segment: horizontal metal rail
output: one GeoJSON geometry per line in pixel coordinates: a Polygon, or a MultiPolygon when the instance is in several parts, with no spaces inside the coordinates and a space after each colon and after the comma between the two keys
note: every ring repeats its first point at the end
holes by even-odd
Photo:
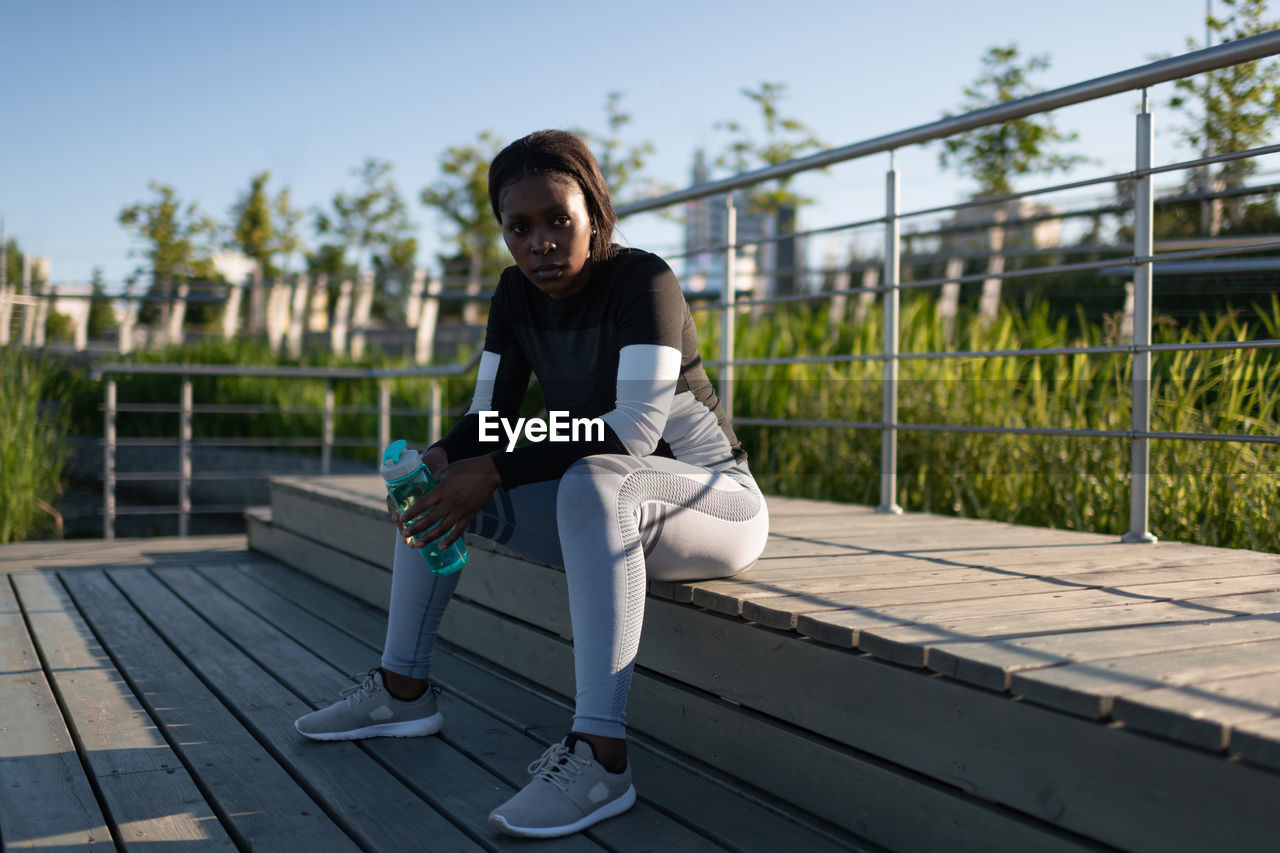
{"type": "Polygon", "coordinates": [[[1126,439],[1151,439],[1280,444],[1280,435],[1168,432],[1142,430],[1108,430],[1044,427],[1016,427],[973,425],[907,423],[901,422],[888,423],[875,421],[862,422],[751,418],[735,418],[735,425],[767,427],[792,427],[879,430],[890,428],[901,431],[920,431],[1018,435],[1052,437],[1072,437],[1126,439]]]}
{"type": "Polygon", "coordinates": [[[190,487],[195,481],[260,480],[270,476],[266,471],[192,471],[192,455],[195,450],[215,448],[261,448],[320,449],[322,473],[329,474],[334,448],[379,448],[390,442],[390,416],[427,414],[429,441],[438,440],[442,433],[443,410],[439,382],[467,375],[479,363],[479,350],[466,362],[452,365],[399,368],[323,368],[240,365],[108,363],[94,368],[92,378],[105,380],[103,457],[104,473],[104,539],[114,539],[117,516],[147,514],[152,508],[117,506],[115,490],[118,482],[177,482],[180,500],[175,508],[155,508],[155,514],[177,514],[180,535],[186,535],[191,514],[243,511],[243,505],[233,509],[191,504],[190,487]],[[261,404],[194,404],[192,376],[277,378],[325,381],[324,407],[274,407],[261,404]],[[314,437],[195,437],[192,425],[195,415],[305,414],[318,415],[322,418],[322,435],[314,437]],[[178,404],[119,403],[116,377],[134,374],[180,376],[181,390],[178,404]],[[142,471],[117,472],[116,453],[121,447],[178,449],[178,470],[169,472],[142,471]],[[178,414],[179,434],[175,437],[142,436],[119,437],[118,416],[129,414],[178,414]],[[426,410],[390,406],[390,383],[395,380],[421,378],[431,383],[432,409],[426,410]],[[378,406],[336,406],[334,381],[374,381],[378,387],[378,406]],[[335,436],[335,419],[342,415],[376,415],[379,421],[377,438],[342,438],[335,436]]]}
{"type": "Polygon", "coordinates": [[[868,156],[939,139],[972,130],[1120,93],[1145,89],[1155,85],[1280,53],[1280,30],[1278,30],[1155,61],[1146,65],[944,119],[727,178],[713,181],[621,206],[616,210],[619,217],[657,210],[677,204],[729,193],[735,190],[868,156]]]}

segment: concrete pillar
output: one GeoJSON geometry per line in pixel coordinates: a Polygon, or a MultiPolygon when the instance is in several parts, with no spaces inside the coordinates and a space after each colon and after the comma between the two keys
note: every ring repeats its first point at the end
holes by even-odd
{"type": "Polygon", "coordinates": [[[364,273],[359,278],[357,284],[351,323],[352,335],[350,344],[352,357],[358,359],[364,357],[367,343],[366,333],[368,328],[374,292],[375,282],[373,273],[364,273]]]}
{"type": "Polygon", "coordinates": [[[415,363],[420,364],[428,364],[433,360],[434,338],[436,332],[439,308],[438,296],[442,289],[442,282],[436,278],[425,285],[426,292],[421,302],[416,330],[415,351],[415,363]]]}
{"type": "Polygon", "coordinates": [[[305,275],[297,275],[295,279],[292,292],[286,340],[287,352],[292,358],[297,358],[301,355],[305,328],[307,307],[310,296],[310,278],[305,275]]]}
{"type": "Polygon", "coordinates": [[[344,280],[340,285],[339,292],[334,309],[332,323],[330,329],[330,345],[333,353],[339,355],[347,354],[347,345],[353,286],[351,280],[344,280]]]}
{"type": "Polygon", "coordinates": [[[236,337],[239,330],[241,305],[245,283],[229,283],[222,319],[222,335],[225,340],[230,340],[236,337]]]}

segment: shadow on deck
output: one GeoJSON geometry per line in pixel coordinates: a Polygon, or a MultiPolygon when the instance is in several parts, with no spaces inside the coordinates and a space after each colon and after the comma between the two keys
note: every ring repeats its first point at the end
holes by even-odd
{"type": "MultiPolygon", "coordinates": [[[[740,579],[652,585],[629,713],[639,807],[553,849],[781,849],[1132,850],[1265,849],[1280,827],[1280,556],[1178,544],[1122,545],[1109,537],[919,515],[886,518],[862,507],[771,498],[772,536],[762,561],[740,579]]],[[[0,791],[0,823],[6,841],[66,845],[188,838],[244,848],[508,849],[484,824],[488,810],[524,781],[524,765],[568,729],[573,688],[571,632],[562,570],[533,564],[478,541],[446,619],[436,666],[447,728],[439,738],[314,745],[296,736],[291,721],[375,663],[383,637],[391,551],[378,480],[367,476],[274,480],[271,507],[250,513],[249,551],[243,538],[25,544],[0,548],[0,648],[4,649],[0,777],[21,781],[0,791]],[[74,804],[55,816],[48,802],[74,804]]]]}

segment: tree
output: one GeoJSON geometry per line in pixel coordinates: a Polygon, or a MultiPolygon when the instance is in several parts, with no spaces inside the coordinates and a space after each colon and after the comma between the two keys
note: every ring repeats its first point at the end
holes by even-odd
{"type": "Polygon", "coordinates": [[[335,245],[355,252],[355,267],[362,270],[378,265],[389,266],[397,257],[401,257],[413,235],[414,225],[409,219],[406,205],[390,176],[393,167],[390,162],[368,158],[350,173],[357,178],[358,185],[353,192],[338,192],[332,199],[332,210],[317,209],[313,211],[315,229],[320,236],[337,238],[335,245]]]}
{"type": "Polygon", "coordinates": [[[232,225],[232,237],[228,245],[237,249],[257,264],[258,275],[263,278],[273,277],[276,272],[271,263],[271,249],[274,236],[272,224],[271,203],[264,188],[271,174],[265,171],[252,176],[249,189],[236,200],[231,209],[232,225]]]}
{"type": "Polygon", "coordinates": [[[605,107],[607,134],[599,135],[583,129],[574,130],[592,149],[611,193],[615,208],[637,200],[661,194],[669,189],[643,174],[648,159],[656,150],[650,140],[632,145],[625,145],[620,135],[623,128],[634,120],[632,115],[621,107],[623,92],[614,91],[607,94],[605,107]],[[633,185],[636,191],[629,197],[625,191],[633,185]]]}
{"type": "Polygon", "coordinates": [[[91,298],[87,334],[90,340],[99,340],[103,338],[107,330],[113,328],[118,324],[115,312],[105,294],[105,283],[102,268],[94,266],[91,277],[91,298]]]}
{"type": "Polygon", "coordinates": [[[303,213],[292,207],[289,187],[282,188],[273,201],[265,190],[271,172],[265,171],[252,176],[249,189],[239,196],[230,211],[232,222],[230,247],[235,248],[257,263],[260,275],[264,278],[274,278],[286,269],[292,254],[302,247],[297,227],[303,213]],[[274,260],[281,255],[282,263],[277,265],[274,260]]]}
{"type": "MultiPolygon", "coordinates": [[[[1243,150],[1266,144],[1280,106],[1280,62],[1253,60],[1174,82],[1176,93],[1169,101],[1170,106],[1183,112],[1188,120],[1178,133],[1186,143],[1206,156],[1243,150]]],[[[1223,18],[1206,13],[1206,25],[1211,38],[1216,35],[1221,42],[1229,42],[1276,29],[1280,21],[1264,21],[1267,0],[1219,0],[1226,8],[1223,18]]],[[[1253,160],[1236,160],[1194,170],[1188,181],[1189,188],[1202,192],[1243,186],[1244,179],[1257,168],[1253,160]]],[[[1223,210],[1220,200],[1215,199],[1208,212],[1209,222],[1203,224],[1211,234],[1217,234],[1222,227],[1238,224],[1245,213],[1238,197],[1223,210]]],[[[1188,38],[1188,50],[1203,46],[1188,38]]]]}
{"type": "MultiPolygon", "coordinates": [[[[760,109],[765,135],[763,142],[757,142],[740,122],[733,120],[720,121],[714,126],[733,135],[724,151],[716,160],[717,165],[738,174],[789,161],[827,146],[799,119],[781,116],[778,105],[785,95],[786,84],[763,81],[758,90],[743,89],[741,93],[760,109]]],[[[790,190],[792,176],[757,185],[745,191],[748,209],[773,217],[776,235],[783,236],[795,233],[797,208],[813,201],[790,190]]],[[[797,276],[786,268],[798,266],[795,240],[778,242],[775,255],[778,268],[772,272],[778,295],[796,293],[797,276]]]]}
{"type": "MultiPolygon", "coordinates": [[[[150,274],[152,282],[150,292],[161,297],[160,320],[167,323],[174,282],[181,278],[215,279],[217,274],[211,259],[212,245],[218,230],[213,220],[201,213],[195,203],[183,204],[171,186],[152,181],[147,186],[156,196],[151,202],[138,202],[122,209],[118,216],[119,223],[146,247],[140,251],[148,263],[138,267],[138,274],[150,274]]],[[[145,322],[154,321],[156,312],[150,304],[140,318],[145,322]]]]}
{"type": "MultiPolygon", "coordinates": [[[[765,135],[764,142],[756,142],[742,124],[734,119],[717,122],[715,127],[734,135],[723,152],[717,159],[717,165],[738,174],[789,161],[827,146],[807,126],[797,119],[782,117],[777,105],[785,96],[786,84],[763,81],[758,90],[742,89],[741,93],[760,109],[765,135]]],[[[777,214],[785,207],[798,207],[812,201],[789,190],[792,176],[752,188],[747,193],[748,202],[756,212],[777,214]]]]}
{"type": "MultiPolygon", "coordinates": [[[[959,172],[975,179],[978,185],[975,197],[1011,193],[1013,177],[1035,173],[1046,174],[1068,170],[1088,159],[1077,155],[1061,155],[1052,150],[1056,145],[1076,140],[1076,133],[1064,133],[1057,128],[1050,113],[1037,116],[1030,116],[980,128],[942,140],[941,164],[944,168],[954,165],[959,172]]],[[[1016,43],[1004,47],[992,46],[983,57],[981,76],[963,90],[965,98],[959,109],[968,112],[1029,96],[1039,91],[1028,82],[1029,75],[1048,69],[1050,63],[1047,55],[1033,56],[1021,61],[1016,43]]]]}
{"type": "Polygon", "coordinates": [[[449,147],[441,157],[440,164],[442,176],[419,193],[422,204],[438,211],[452,226],[453,233],[447,236],[455,248],[455,258],[441,258],[447,264],[461,260],[469,263],[474,255],[479,254],[481,277],[497,276],[509,262],[501,237],[501,228],[492,211],[488,191],[488,171],[490,162],[505,145],[491,131],[485,130],[471,143],[449,147]]]}

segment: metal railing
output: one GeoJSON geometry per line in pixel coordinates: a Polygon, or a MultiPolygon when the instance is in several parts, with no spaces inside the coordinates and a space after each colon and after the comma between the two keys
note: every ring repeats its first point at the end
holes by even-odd
{"type": "MultiPolygon", "coordinates": [[[[719,243],[688,254],[722,253],[727,283],[736,282],[739,249],[784,239],[777,236],[739,242],[733,191],[841,163],[888,153],[883,216],[806,231],[811,235],[882,225],[884,233],[880,284],[740,300],[733,285],[724,287],[717,302],[694,309],[720,312],[720,360],[705,362],[720,369],[721,403],[732,418],[735,373],[740,369],[776,365],[882,361],[881,420],[866,422],[734,418],[740,425],[879,430],[881,437],[879,512],[898,513],[897,440],[899,432],[916,431],[1086,437],[1130,442],[1129,542],[1155,542],[1148,528],[1148,476],[1150,440],[1280,442],[1278,436],[1151,431],[1149,394],[1152,353],[1181,351],[1280,347],[1280,340],[1151,344],[1152,263],[1280,249],[1280,240],[1259,240],[1233,246],[1154,253],[1152,175],[1280,152],[1280,144],[1160,166],[1151,164],[1152,118],[1147,90],[1150,86],[1280,53],[1279,30],[1171,58],[1088,81],[829,150],[817,154],[619,207],[621,217],[724,196],[728,232],[719,243]],[[1133,171],[1040,187],[1021,192],[905,212],[900,209],[900,182],[894,153],[900,148],[1128,91],[1142,91],[1142,107],[1136,118],[1135,162],[1133,171]],[[900,352],[899,301],[902,291],[969,282],[1111,268],[1131,265],[1134,273],[1134,330],[1131,344],[971,351],[900,352]],[[904,360],[1128,354],[1133,363],[1129,430],[907,423],[899,420],[898,372],[904,360]],[[1122,181],[1134,183],[1134,237],[1130,255],[1083,262],[902,281],[904,220],[1122,181]],[[883,301],[884,335],[880,353],[745,359],[734,356],[735,318],[742,308],[855,295],[879,295],[883,301]]],[[[268,440],[272,446],[320,447],[322,473],[329,473],[335,446],[374,446],[373,439],[336,439],[333,426],[338,413],[379,413],[378,445],[389,442],[391,414],[427,414],[432,442],[443,433],[440,380],[468,373],[477,360],[465,364],[388,370],[107,364],[95,369],[94,378],[106,378],[104,413],[104,537],[113,538],[116,515],[167,512],[177,513],[180,535],[187,535],[191,513],[223,508],[192,508],[190,497],[192,479],[243,476],[238,473],[192,475],[192,419],[197,414],[280,411],[274,407],[195,405],[190,377],[203,375],[325,379],[322,435],[313,439],[268,440]],[[178,413],[179,471],[120,475],[115,470],[115,450],[130,440],[116,438],[117,415],[128,412],[178,413]],[[130,374],[169,374],[183,377],[177,405],[119,405],[115,377],[130,374]],[[127,479],[179,480],[177,507],[116,507],[116,482],[127,479]],[[431,381],[431,408],[426,412],[391,409],[388,379],[417,375],[431,381]],[[372,379],[380,382],[378,407],[339,410],[335,405],[334,382],[372,379]]],[[[201,441],[243,446],[254,439],[201,441]]]]}
{"type": "Polygon", "coordinates": [[[1151,431],[1151,353],[1190,350],[1280,347],[1280,340],[1152,345],[1152,266],[1153,262],[1280,249],[1280,240],[1264,240],[1227,248],[1154,254],[1152,175],[1276,153],[1280,147],[1273,145],[1159,166],[1152,166],[1152,120],[1148,87],[1280,53],[1280,30],[1204,49],[1058,89],[930,123],[619,207],[617,213],[622,217],[723,196],[727,209],[727,234],[722,244],[693,252],[724,252],[725,284],[718,303],[703,307],[721,312],[721,359],[707,364],[721,369],[722,403],[732,418],[735,369],[749,366],[871,361],[883,361],[880,422],[801,421],[734,417],[735,424],[759,426],[805,426],[879,430],[881,434],[880,512],[897,514],[897,435],[905,430],[1069,436],[1122,439],[1130,443],[1129,529],[1123,542],[1155,542],[1148,528],[1150,440],[1280,442],[1280,437],[1248,434],[1213,434],[1151,431]],[[887,152],[884,216],[811,232],[820,233],[879,224],[885,228],[881,284],[749,300],[737,299],[735,265],[739,248],[768,241],[738,241],[733,193],[759,184],[887,152]],[[1141,91],[1142,101],[1136,120],[1135,159],[1132,172],[1055,184],[1027,191],[903,213],[900,209],[900,176],[894,159],[897,149],[1128,91],[1141,91]],[[1133,341],[1128,345],[980,351],[899,352],[899,297],[902,291],[970,281],[1002,280],[1052,273],[1099,270],[1119,264],[1132,265],[1134,273],[1133,341]],[[898,364],[908,359],[967,359],[1127,353],[1132,360],[1131,426],[1128,430],[999,427],[956,424],[909,424],[898,420],[898,364]],[[949,212],[1119,181],[1134,183],[1134,236],[1131,257],[901,282],[903,218],[949,212]],[[884,334],[883,351],[877,354],[759,359],[734,358],[734,316],[741,307],[820,299],[856,294],[880,294],[883,300],[884,334]]]}
{"type": "Polygon", "coordinates": [[[403,368],[328,368],[233,366],[190,364],[101,364],[90,373],[93,380],[104,379],[103,498],[103,538],[114,539],[117,516],[177,514],[179,536],[187,536],[192,514],[239,512],[245,508],[239,505],[192,505],[191,488],[194,480],[265,479],[277,472],[259,470],[192,472],[192,452],[194,447],[227,447],[320,448],[320,473],[331,473],[334,447],[385,447],[391,440],[391,415],[428,417],[428,441],[437,441],[443,433],[442,380],[466,375],[477,365],[480,356],[478,351],[465,364],[403,368]],[[283,409],[275,406],[195,404],[192,376],[212,377],[256,377],[298,380],[324,380],[324,401],[321,409],[283,409]],[[196,414],[274,414],[283,413],[320,413],[322,425],[320,436],[304,438],[253,437],[194,439],[193,421],[196,414]],[[179,397],[177,404],[120,404],[116,377],[131,375],[164,375],[181,377],[179,397]],[[118,473],[116,469],[118,447],[173,447],[178,449],[178,470],[118,473]],[[116,498],[117,482],[165,482],[178,481],[178,503],[173,506],[117,506],[116,498]],[[179,414],[177,438],[118,438],[118,418],[121,413],[179,414]],[[391,379],[420,377],[429,381],[429,408],[425,410],[391,408],[391,379]],[[335,382],[376,380],[379,398],[376,407],[336,407],[335,382]],[[378,438],[338,438],[334,432],[338,415],[378,414],[378,438]]]}

